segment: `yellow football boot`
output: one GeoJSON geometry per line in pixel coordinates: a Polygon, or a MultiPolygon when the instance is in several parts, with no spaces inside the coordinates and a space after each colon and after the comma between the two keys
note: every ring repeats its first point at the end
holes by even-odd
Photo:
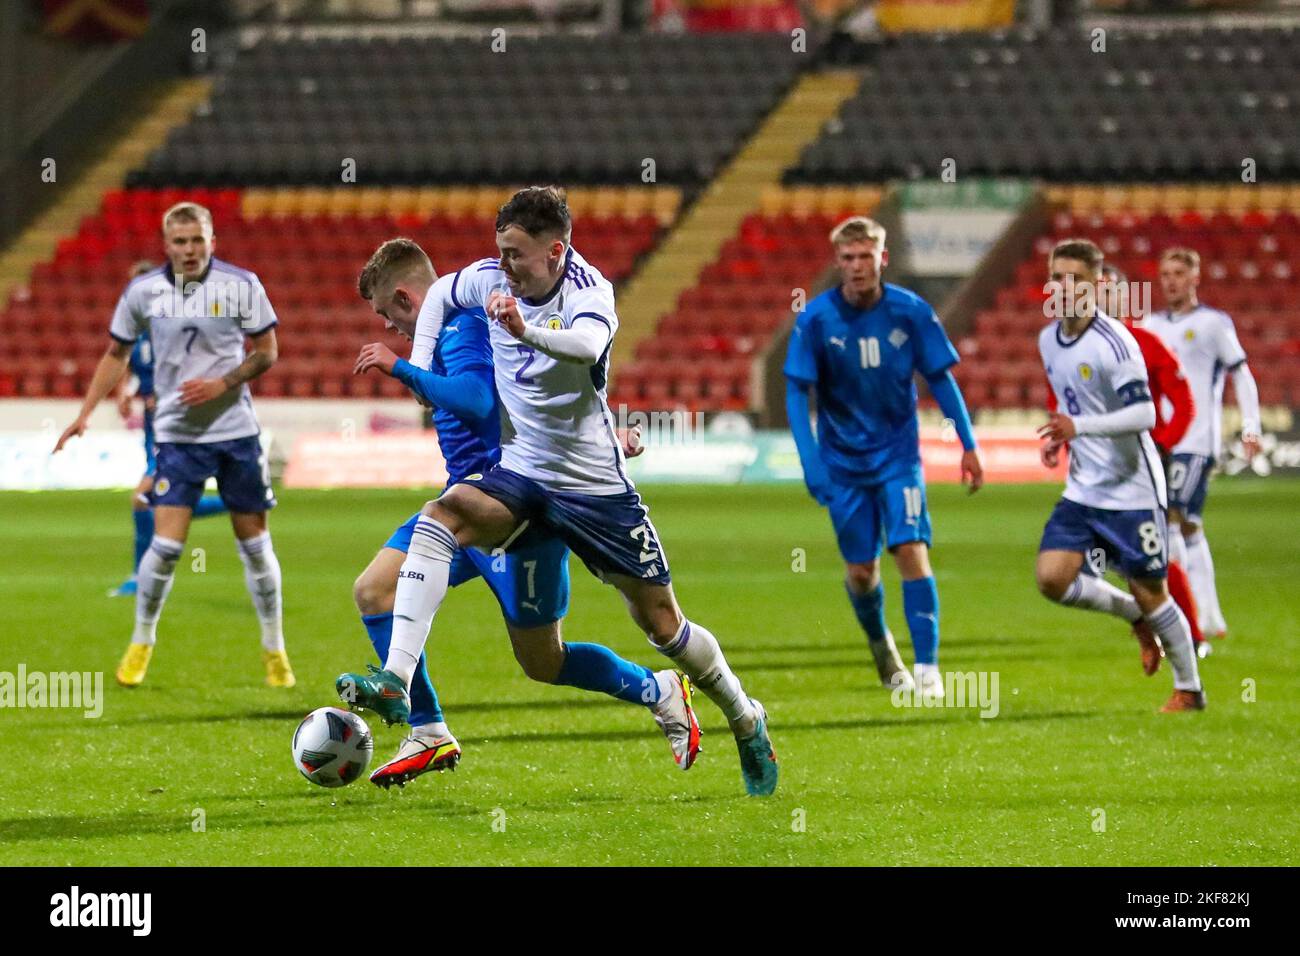
{"type": "Polygon", "coordinates": [[[296,681],[287,654],[284,650],[274,651],[263,650],[262,656],[266,669],[266,682],[270,687],[287,688],[295,687],[296,681]]]}
{"type": "Polygon", "coordinates": [[[154,645],[131,643],[116,672],[116,680],[122,687],[135,687],[142,683],[145,677],[154,645]]]}

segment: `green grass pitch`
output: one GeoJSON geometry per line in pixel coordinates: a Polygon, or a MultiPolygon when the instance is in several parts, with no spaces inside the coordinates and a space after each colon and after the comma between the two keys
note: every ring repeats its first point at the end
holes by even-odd
{"type": "MultiPolygon", "coordinates": [[[[192,549],[180,566],[147,682],[132,692],[117,687],[111,675],[130,635],[132,603],[103,597],[129,563],[130,527],[126,494],[64,493],[0,495],[0,671],[102,671],[105,679],[103,716],[58,709],[0,709],[0,864],[487,864],[1022,864],[1049,865],[1297,864],[1300,593],[1296,590],[1300,482],[1216,480],[1206,516],[1231,635],[1202,666],[1211,708],[1203,714],[1157,715],[1171,688],[1167,665],[1153,680],[1141,676],[1136,642],[1111,618],[1050,606],[1033,588],[1032,566],[1041,527],[1059,490],[1051,486],[990,487],[971,499],[950,486],[931,489],[945,669],[999,673],[1000,713],[982,720],[976,709],[897,709],[877,683],[840,582],[840,563],[826,517],[796,488],[648,488],[645,495],[665,543],[683,608],[717,633],[748,690],[767,704],[781,766],[781,788],[768,801],[744,797],[734,747],[717,710],[700,696],[705,751],[690,774],[676,771],[661,735],[641,708],[581,692],[530,683],[516,667],[487,588],[472,582],[447,598],[431,639],[435,682],[466,755],[459,769],[386,793],[363,781],[332,792],[309,785],[292,767],[289,737],[303,713],[333,701],[332,678],[372,658],[351,603],[351,581],[386,537],[425,497],[407,492],[284,492],[271,524],[284,571],[287,641],[300,684],[289,692],[263,686],[256,624],[226,519],[197,522],[187,548],[203,548],[207,570],[196,574],[192,549]],[[806,571],[794,571],[794,548],[806,551],[806,571]]],[[[574,563],[569,638],[601,641],[652,667],[662,662],[628,621],[620,600],[574,563]]],[[[889,624],[910,659],[896,572],[886,571],[889,624]]],[[[373,720],[377,761],[388,758],[400,733],[373,720]]]]}

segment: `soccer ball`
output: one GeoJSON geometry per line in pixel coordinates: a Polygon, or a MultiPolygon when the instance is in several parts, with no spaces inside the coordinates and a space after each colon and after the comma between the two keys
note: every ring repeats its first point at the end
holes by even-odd
{"type": "Polygon", "coordinates": [[[293,735],[292,750],[295,765],[306,779],[321,786],[332,788],[344,786],[356,779],[367,769],[373,750],[373,737],[367,724],[356,714],[334,707],[326,706],[317,709],[304,718],[293,735]]]}

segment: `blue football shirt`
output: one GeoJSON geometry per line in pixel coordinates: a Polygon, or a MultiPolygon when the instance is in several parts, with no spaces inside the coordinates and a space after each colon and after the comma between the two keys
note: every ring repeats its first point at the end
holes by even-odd
{"type": "Polygon", "coordinates": [[[864,485],[900,476],[916,466],[920,459],[915,373],[928,377],[940,374],[960,360],[931,305],[911,291],[886,283],[881,299],[867,311],[849,305],[838,286],[812,299],[795,323],[783,371],[789,379],[815,388],[818,444],[830,478],[838,484],[864,485]]]}

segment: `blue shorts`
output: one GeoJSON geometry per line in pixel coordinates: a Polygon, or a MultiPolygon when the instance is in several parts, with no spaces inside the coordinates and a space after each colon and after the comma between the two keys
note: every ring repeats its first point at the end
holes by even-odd
{"type": "Polygon", "coordinates": [[[530,478],[497,466],[485,474],[468,476],[462,483],[473,486],[506,505],[517,518],[529,520],[563,541],[602,582],[610,573],[633,577],[666,586],[671,580],[667,560],[645,506],[635,491],[611,495],[597,495],[549,490],[530,478]]]}
{"type": "Polygon", "coordinates": [[[1167,573],[1166,514],[1160,509],[1117,511],[1089,507],[1063,498],[1056,505],[1044,529],[1039,550],[1062,550],[1082,553],[1095,570],[1101,570],[1099,559],[1103,556],[1127,578],[1165,578],[1167,573]]]}
{"type": "Polygon", "coordinates": [[[871,485],[836,487],[828,509],[841,554],[847,563],[867,563],[879,558],[883,536],[886,547],[892,549],[902,544],[919,541],[931,545],[931,529],[922,470],[919,462],[907,475],[871,485]]]}
{"type": "Polygon", "coordinates": [[[1215,463],[1214,458],[1193,454],[1183,453],[1172,455],[1167,466],[1167,473],[1170,508],[1178,510],[1186,517],[1199,519],[1202,515],[1208,490],[1209,475],[1215,463]]]}
{"type": "Polygon", "coordinates": [[[215,475],[221,498],[230,512],[263,512],[275,506],[276,502],[270,484],[266,458],[262,451],[257,435],[232,440],[210,443],[157,443],[155,479],[152,492],[152,504],[194,508],[202,496],[206,481],[215,475]]]}
{"type": "MultiPolygon", "coordinates": [[[[504,552],[492,554],[477,548],[460,548],[454,557],[451,565],[449,584],[454,587],[481,576],[490,587],[500,606],[504,617],[511,624],[526,628],[545,626],[566,616],[569,596],[568,549],[561,540],[529,528],[504,552]]],[[[404,553],[408,551],[413,530],[420,513],[416,513],[393,533],[384,546],[404,553]]]]}

